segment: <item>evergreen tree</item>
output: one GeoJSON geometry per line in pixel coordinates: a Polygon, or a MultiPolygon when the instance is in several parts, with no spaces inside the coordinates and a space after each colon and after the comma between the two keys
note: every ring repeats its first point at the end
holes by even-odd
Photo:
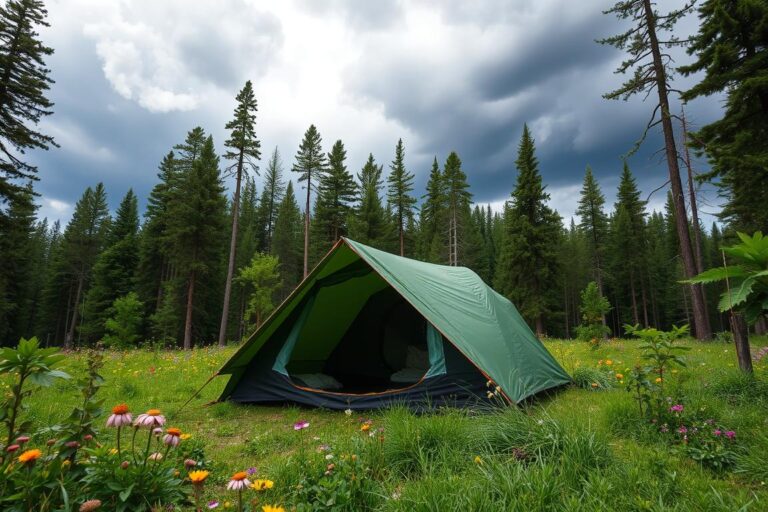
{"type": "Polygon", "coordinates": [[[720,217],[731,223],[734,229],[751,233],[758,230],[768,232],[768,152],[768,32],[768,2],[752,0],[706,0],[699,5],[698,11],[701,22],[698,32],[687,51],[696,57],[695,62],[680,69],[685,75],[700,74],[702,80],[682,95],[684,100],[726,92],[725,111],[722,118],[703,127],[692,136],[692,146],[709,156],[711,168],[708,178],[717,178],[727,200],[720,217]]]}
{"type": "Polygon", "coordinates": [[[284,197],[278,208],[272,247],[272,254],[276,256],[280,263],[280,273],[282,277],[282,287],[279,293],[281,299],[286,298],[289,294],[302,279],[302,241],[303,235],[300,210],[294,195],[292,182],[289,181],[284,197]]]}
{"type": "Polygon", "coordinates": [[[598,184],[593,175],[591,168],[587,166],[583,185],[576,213],[580,218],[579,228],[585,233],[592,264],[594,278],[597,284],[599,292],[603,293],[604,256],[607,232],[607,217],[603,209],[605,200],[598,184]]]}
{"type": "Polygon", "coordinates": [[[376,164],[373,155],[369,154],[368,160],[357,176],[360,183],[361,199],[356,212],[351,216],[349,221],[350,237],[359,242],[385,250],[389,249],[392,238],[392,232],[390,218],[382,204],[380,193],[383,186],[381,175],[383,170],[382,166],[376,164]]]}
{"type": "Polygon", "coordinates": [[[399,139],[396,147],[395,158],[390,166],[391,172],[387,179],[388,183],[388,190],[387,195],[389,203],[393,206],[394,210],[395,222],[398,233],[400,255],[405,256],[405,237],[406,225],[416,203],[416,199],[410,195],[413,189],[413,183],[414,175],[410,173],[405,169],[404,160],[404,150],[402,139],[399,139]]]}
{"type": "Polygon", "coordinates": [[[139,224],[137,198],[130,188],[119,206],[106,238],[105,249],[99,256],[93,268],[92,284],[86,296],[84,304],[82,325],[79,330],[80,335],[88,342],[94,342],[101,338],[105,332],[105,320],[114,313],[111,308],[115,300],[132,292],[134,288],[134,278],[139,258],[138,235],[139,224]]]}
{"type": "Polygon", "coordinates": [[[444,185],[448,239],[448,265],[459,266],[460,256],[468,245],[462,236],[467,229],[466,222],[472,194],[468,191],[468,186],[466,175],[461,168],[461,161],[456,152],[451,152],[446,161],[442,178],[444,185]]]}
{"type": "MultiPolygon", "coordinates": [[[[256,185],[254,179],[250,176],[245,179],[241,201],[238,225],[239,232],[237,237],[238,243],[235,267],[238,271],[248,265],[255,254],[260,251],[263,236],[265,231],[261,209],[257,197],[256,185]]],[[[242,339],[246,328],[245,317],[248,295],[251,291],[240,282],[240,286],[234,287],[232,303],[237,305],[230,314],[230,320],[235,322],[236,330],[230,327],[228,335],[233,337],[229,339],[242,339]]]]}
{"type": "MultiPolygon", "coordinates": [[[[562,242],[559,246],[558,260],[561,271],[563,310],[563,337],[572,338],[575,334],[574,327],[580,324],[581,320],[579,306],[580,292],[589,281],[592,269],[588,253],[586,236],[583,230],[578,229],[572,217],[569,229],[564,229],[562,242]]],[[[613,329],[620,332],[617,324],[613,329]]]]}
{"type": "Polygon", "coordinates": [[[341,140],[337,140],[328,156],[328,165],[327,172],[320,176],[313,223],[315,233],[313,243],[315,247],[314,256],[315,263],[325,254],[340,237],[347,234],[347,219],[353,208],[352,204],[356,198],[357,187],[353,177],[348,171],[346,165],[346,151],[341,140]]]}
{"type": "Polygon", "coordinates": [[[245,316],[249,327],[256,330],[266,317],[274,308],[273,296],[276,290],[281,286],[279,269],[279,260],[276,256],[260,253],[256,253],[248,265],[240,269],[237,280],[242,285],[246,285],[251,291],[248,300],[248,305],[245,316]]]}
{"type": "Polygon", "coordinates": [[[10,206],[7,217],[9,222],[5,230],[0,232],[0,251],[2,262],[0,266],[0,345],[16,345],[21,336],[28,337],[29,333],[25,332],[29,326],[29,311],[33,306],[32,285],[35,274],[41,270],[32,266],[39,255],[33,239],[36,229],[32,186],[28,185],[23,192],[18,194],[10,206]]]}
{"type": "Polygon", "coordinates": [[[0,4],[0,236],[5,229],[6,214],[3,207],[6,202],[17,200],[26,201],[27,185],[17,183],[18,179],[27,182],[36,178],[36,168],[19,157],[30,150],[39,149],[47,150],[50,145],[56,145],[53,138],[33,129],[42,118],[51,114],[52,103],[44,96],[53,82],[49,77],[49,70],[45,65],[45,58],[52,54],[53,50],[42,43],[36,31],[38,27],[48,27],[46,10],[41,0],[9,0],[0,4]]]}
{"type": "Polygon", "coordinates": [[[176,154],[174,159],[175,169],[180,175],[191,171],[195,163],[201,156],[202,151],[207,139],[204,129],[198,126],[188,132],[184,142],[175,146],[176,154]]]}
{"type": "MultiPolygon", "coordinates": [[[[652,111],[651,119],[635,149],[640,145],[651,127],[660,124],[662,128],[670,184],[675,210],[676,227],[680,246],[680,253],[686,277],[690,279],[697,274],[693,246],[691,239],[684,195],[678,160],[679,156],[676,145],[669,102],[671,67],[672,60],[663,50],[681,43],[673,34],[667,41],[659,41],[659,35],[673,30],[675,23],[691,10],[693,4],[686,4],[682,8],[662,14],[656,11],[651,0],[621,0],[604,13],[616,15],[620,20],[630,20],[631,24],[620,34],[599,41],[627,52],[629,58],[621,63],[616,73],[632,72],[632,77],[616,90],[604,95],[607,99],[626,99],[637,94],[647,97],[655,90],[658,99],[652,111]],[[657,113],[660,117],[656,120],[657,113]]],[[[691,285],[695,336],[700,339],[710,339],[711,333],[705,300],[701,285],[691,285]]]]}
{"type": "Polygon", "coordinates": [[[258,169],[256,162],[261,158],[260,143],[256,136],[255,127],[257,104],[250,79],[236,97],[237,104],[234,114],[234,118],[224,127],[231,131],[230,137],[225,143],[226,151],[224,158],[235,162],[227,171],[234,171],[236,185],[232,209],[232,225],[227,273],[225,283],[223,303],[219,335],[219,345],[224,346],[226,342],[229,315],[232,281],[235,269],[241,186],[243,177],[249,167],[258,174],[258,169]]]}
{"type": "Polygon", "coordinates": [[[282,201],[285,193],[285,185],[282,175],[283,171],[281,159],[277,147],[275,147],[266,169],[264,177],[264,186],[259,204],[260,204],[259,216],[264,227],[261,246],[266,253],[271,252],[272,239],[274,234],[278,207],[282,201]]]}
{"type": "MultiPolygon", "coordinates": [[[[204,304],[205,300],[200,295],[213,292],[210,286],[203,286],[213,280],[221,262],[222,250],[222,233],[225,228],[226,200],[219,168],[219,159],[215,152],[212,137],[208,136],[190,171],[181,176],[177,187],[172,190],[168,208],[168,220],[165,239],[171,252],[171,261],[185,281],[184,296],[186,300],[183,345],[185,349],[190,349],[192,345],[193,328],[196,323],[200,327],[204,319],[194,320],[195,304],[204,304]]],[[[198,315],[202,317],[208,310],[204,307],[199,307],[198,315]]],[[[198,328],[198,337],[206,334],[205,329],[198,328]]]]}
{"type": "Polygon", "coordinates": [[[436,156],[433,161],[432,168],[426,186],[426,193],[423,197],[420,216],[421,238],[420,256],[423,260],[435,263],[442,263],[448,260],[444,249],[447,245],[447,237],[444,236],[443,227],[447,223],[445,219],[447,210],[446,202],[445,183],[442,173],[438,165],[436,156]]]}
{"type": "Polygon", "coordinates": [[[561,227],[559,215],[546,205],[549,195],[545,191],[538,169],[538,162],[535,156],[534,140],[525,124],[519,146],[516,164],[518,171],[517,183],[512,195],[512,201],[507,203],[504,215],[505,231],[495,278],[496,288],[509,298],[518,308],[524,317],[534,322],[538,336],[544,334],[544,316],[552,310],[547,300],[547,292],[556,288],[558,277],[558,258],[557,249],[561,227]]]}
{"type": "Polygon", "coordinates": [[[327,159],[325,154],[322,150],[322,138],[314,125],[310,125],[304,136],[297,153],[293,171],[300,173],[299,182],[306,181],[306,198],[304,215],[305,219],[304,228],[304,244],[303,277],[306,277],[309,271],[308,265],[309,261],[310,219],[311,193],[314,186],[313,182],[313,178],[317,181],[327,168],[327,159]]]}

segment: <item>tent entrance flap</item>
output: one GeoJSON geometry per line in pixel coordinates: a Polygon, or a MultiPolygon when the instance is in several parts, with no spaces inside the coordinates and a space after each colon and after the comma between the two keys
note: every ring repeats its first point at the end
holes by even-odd
{"type": "Polygon", "coordinates": [[[286,367],[297,341],[311,310],[315,300],[315,295],[311,294],[308,298],[306,303],[295,323],[294,323],[284,344],[277,357],[273,366],[273,370],[278,372],[289,378],[289,374],[286,367]]]}

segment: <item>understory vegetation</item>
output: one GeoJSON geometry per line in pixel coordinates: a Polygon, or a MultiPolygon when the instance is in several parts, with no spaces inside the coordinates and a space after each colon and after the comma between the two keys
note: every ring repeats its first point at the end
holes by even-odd
{"type": "MultiPolygon", "coordinates": [[[[114,453],[117,429],[105,427],[110,407],[125,403],[135,417],[149,409],[159,409],[165,420],[163,437],[180,429],[178,445],[164,444],[159,433],[149,452],[165,454],[155,467],[167,470],[168,479],[159,481],[169,494],[156,496],[162,503],[176,503],[176,510],[195,510],[195,498],[201,509],[278,510],[510,510],[764,510],[768,502],[767,473],[764,455],[768,449],[768,357],[759,358],[768,339],[755,338],[755,376],[739,372],[730,343],[674,340],[682,366],[668,362],[662,389],[651,374],[648,405],[639,408],[631,380],[632,371],[659,362],[642,358],[642,340],[608,339],[596,346],[577,341],[545,340],[546,347],[574,378],[575,385],[518,407],[495,407],[494,402],[472,409],[440,409],[420,415],[399,407],[367,415],[288,407],[259,407],[224,403],[210,404],[222,390],[226,377],[216,379],[184,409],[180,408],[232,353],[232,348],[206,348],[189,351],[106,351],[99,373],[105,380],[91,399],[99,407],[85,407],[94,438],[70,460],[88,476],[70,497],[71,511],[90,499],[108,501],[114,487],[128,488],[130,479],[114,481],[125,462],[139,474],[150,429],[140,430],[135,442],[138,459],[128,455],[133,427],[123,429],[121,455],[114,453]],[[198,486],[189,481],[193,470],[207,474],[198,486]],[[235,477],[250,484],[238,492],[235,477]]],[[[12,460],[13,471],[40,475],[52,449],[45,444],[57,434],[46,427],[71,422],[70,411],[83,402],[83,392],[93,371],[93,356],[81,351],[61,362],[59,370],[71,375],[72,379],[55,378],[48,387],[25,396],[20,418],[31,437],[13,456],[38,448],[44,452],[33,468],[12,460]]],[[[149,509],[154,503],[137,500],[127,510],[149,509]]],[[[13,382],[7,374],[1,382],[7,394],[13,382]]]]}

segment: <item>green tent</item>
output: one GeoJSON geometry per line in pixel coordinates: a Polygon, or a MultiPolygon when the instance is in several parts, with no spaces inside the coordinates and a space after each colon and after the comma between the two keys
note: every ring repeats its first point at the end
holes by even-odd
{"type": "Polygon", "coordinates": [[[340,409],[368,409],[397,402],[411,404],[462,404],[486,398],[488,390],[515,404],[541,391],[569,383],[571,379],[540,342],[509,300],[497,293],[468,268],[437,265],[401,257],[342,238],[309,275],[217,373],[232,375],[220,399],[248,403],[294,403],[340,409]]]}

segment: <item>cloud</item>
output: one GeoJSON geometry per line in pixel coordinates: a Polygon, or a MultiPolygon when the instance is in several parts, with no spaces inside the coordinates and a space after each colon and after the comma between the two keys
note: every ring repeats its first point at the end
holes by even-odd
{"type": "Polygon", "coordinates": [[[111,149],[105,146],[99,145],[90,134],[85,132],[84,128],[72,119],[57,117],[43,120],[40,124],[41,130],[48,135],[53,136],[62,151],[70,152],[80,157],[99,162],[109,162],[115,160],[115,155],[111,149]]]}

